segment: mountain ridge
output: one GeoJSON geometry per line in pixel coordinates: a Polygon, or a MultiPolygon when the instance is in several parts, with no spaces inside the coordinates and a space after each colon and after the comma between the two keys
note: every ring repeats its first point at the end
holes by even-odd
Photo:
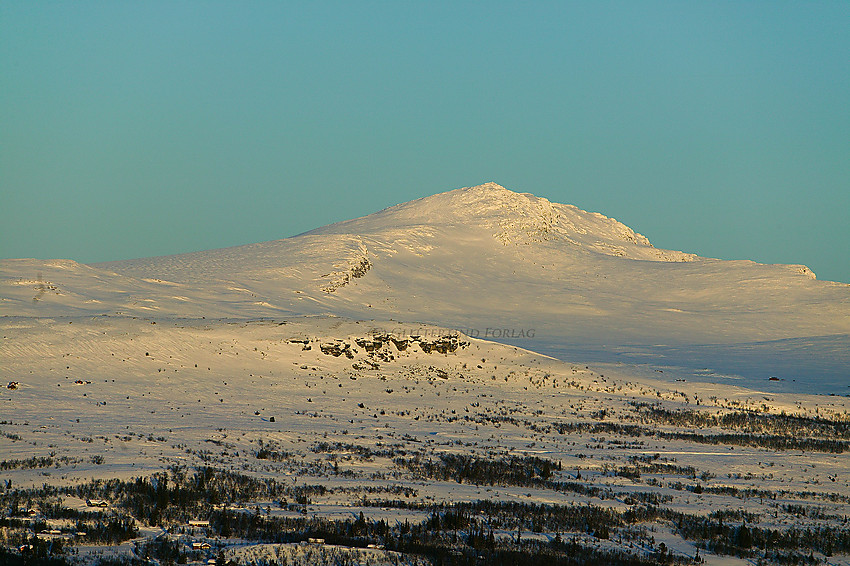
{"type": "Polygon", "coordinates": [[[397,228],[425,226],[464,225],[491,231],[493,236],[503,244],[531,244],[544,241],[557,240],[605,254],[655,261],[692,261],[698,257],[694,254],[654,248],[646,237],[614,219],[595,212],[588,212],[570,204],[552,203],[547,199],[528,193],[513,192],[492,181],[478,186],[462,188],[429,196],[392,206],[366,216],[339,222],[311,230],[300,235],[331,234],[372,234],[382,231],[381,222],[397,228]]]}
{"type": "MultiPolygon", "coordinates": [[[[389,319],[456,328],[568,360],[572,348],[607,359],[618,359],[615,354],[637,345],[645,357],[650,347],[666,362],[686,363],[706,356],[687,353],[702,345],[766,344],[778,340],[833,336],[850,349],[850,286],[816,279],[806,266],[758,264],[747,260],[726,261],[656,248],[639,233],[613,219],[490,183],[440,193],[280,240],[178,255],[85,265],[66,260],[5,260],[0,263],[0,303],[4,314],[33,317],[78,316],[116,316],[250,319],[318,315],[362,319],[389,319]]],[[[807,355],[800,368],[818,364],[833,377],[842,375],[843,362],[831,341],[821,360],[807,355]]]]}

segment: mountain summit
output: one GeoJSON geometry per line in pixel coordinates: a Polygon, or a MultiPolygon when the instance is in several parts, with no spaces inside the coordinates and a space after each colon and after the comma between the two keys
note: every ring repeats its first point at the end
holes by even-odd
{"type": "Polygon", "coordinates": [[[513,192],[498,184],[491,182],[473,187],[462,188],[400,204],[361,218],[341,222],[313,230],[305,234],[382,234],[390,230],[426,228],[433,229],[444,228],[487,232],[504,245],[552,241],[579,247],[605,254],[636,259],[667,261],[691,261],[696,255],[654,249],[647,238],[621,223],[597,213],[590,213],[571,205],[554,203],[531,194],[513,192]]]}

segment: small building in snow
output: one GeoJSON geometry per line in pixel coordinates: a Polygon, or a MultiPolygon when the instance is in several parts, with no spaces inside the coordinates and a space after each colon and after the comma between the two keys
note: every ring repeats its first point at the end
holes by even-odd
{"type": "Polygon", "coordinates": [[[188,523],[189,526],[198,527],[209,527],[211,523],[207,520],[190,520],[188,523]]]}

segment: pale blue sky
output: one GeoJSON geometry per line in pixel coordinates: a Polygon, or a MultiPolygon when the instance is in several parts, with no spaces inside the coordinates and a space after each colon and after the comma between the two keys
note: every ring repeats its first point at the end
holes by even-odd
{"type": "Polygon", "coordinates": [[[90,262],[186,252],[281,238],[433,193],[489,181],[612,216],[649,237],[655,245],[721,258],[808,264],[821,279],[850,280],[850,2],[302,2],[47,2],[6,0],[0,4],[0,257],[68,258],[90,262]]]}

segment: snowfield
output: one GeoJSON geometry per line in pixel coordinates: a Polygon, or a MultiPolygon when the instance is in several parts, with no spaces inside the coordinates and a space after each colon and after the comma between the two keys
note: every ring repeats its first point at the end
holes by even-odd
{"type": "Polygon", "coordinates": [[[0,303],[5,314],[23,316],[111,315],[241,319],[330,314],[355,319],[392,319],[428,323],[484,335],[488,329],[509,329],[509,337],[496,339],[568,360],[582,353],[599,362],[635,362],[623,349],[641,349],[675,367],[689,369],[696,380],[703,369],[740,376],[757,388],[771,377],[807,383],[797,391],[845,394],[850,347],[850,285],[818,280],[808,268],[798,265],[763,265],[748,261],[722,261],[653,247],[646,238],[616,220],[489,183],[424,198],[282,240],[172,256],[84,265],[68,260],[0,260],[0,303]],[[736,367],[715,366],[727,346],[736,347],[736,367]],[[795,353],[782,349],[785,340],[807,340],[805,347],[795,353]],[[782,366],[762,369],[780,350],[785,353],[782,366]],[[532,341],[518,335],[530,330],[535,331],[532,341]]]}
{"type": "Polygon", "coordinates": [[[850,286],[818,281],[805,268],[714,260],[653,248],[646,238],[610,218],[488,184],[421,199],[285,240],[191,254],[87,266],[67,260],[2,260],[0,334],[0,560],[15,564],[52,555],[70,563],[407,564],[520,564],[799,563],[850,564],[850,397],[846,396],[850,325],[850,286]]]}

